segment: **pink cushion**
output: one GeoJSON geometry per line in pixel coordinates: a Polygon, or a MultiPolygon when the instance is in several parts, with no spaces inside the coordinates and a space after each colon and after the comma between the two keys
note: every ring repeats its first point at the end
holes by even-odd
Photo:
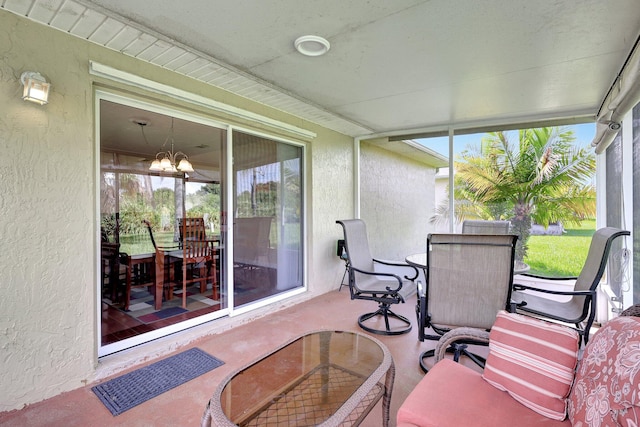
{"type": "Polygon", "coordinates": [[[506,393],[497,389],[483,380],[480,373],[461,364],[456,363],[449,359],[445,359],[438,362],[423,378],[405,400],[397,412],[397,426],[444,427],[472,426],[476,427],[527,426],[545,427],[570,426],[569,420],[562,421],[553,420],[530,410],[516,401],[506,393]]]}
{"type": "Polygon", "coordinates": [[[640,319],[636,317],[619,317],[609,321],[596,332],[586,347],[576,375],[575,382],[569,398],[569,417],[574,427],[621,425],[619,426],[640,426],[640,319]]]}
{"type": "Polygon", "coordinates": [[[534,411],[551,419],[562,420],[566,418],[566,399],[569,393],[574,376],[579,347],[579,335],[574,329],[521,315],[500,311],[490,333],[489,353],[482,377],[498,389],[508,392],[513,398],[534,411]]]}

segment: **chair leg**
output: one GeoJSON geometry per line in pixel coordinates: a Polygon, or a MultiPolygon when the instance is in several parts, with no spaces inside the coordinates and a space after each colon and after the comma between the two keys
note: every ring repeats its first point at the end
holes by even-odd
{"type": "Polygon", "coordinates": [[[182,308],[186,309],[187,307],[186,301],[187,289],[187,269],[188,267],[186,262],[183,262],[183,267],[182,265],[183,270],[182,291],[182,308]]]}
{"type": "Polygon", "coordinates": [[[383,335],[399,335],[407,333],[412,330],[411,322],[405,317],[391,311],[388,303],[381,303],[378,310],[375,312],[363,314],[358,319],[359,326],[366,331],[376,334],[383,335]],[[363,323],[376,316],[382,316],[385,323],[385,329],[383,330],[371,328],[363,323]],[[396,329],[392,330],[390,325],[389,318],[391,317],[400,320],[405,326],[400,329],[396,329]]]}
{"type": "Polygon", "coordinates": [[[349,270],[348,265],[347,265],[343,274],[343,276],[340,284],[339,291],[341,291],[342,287],[345,286],[344,281],[347,276],[349,270]]]}

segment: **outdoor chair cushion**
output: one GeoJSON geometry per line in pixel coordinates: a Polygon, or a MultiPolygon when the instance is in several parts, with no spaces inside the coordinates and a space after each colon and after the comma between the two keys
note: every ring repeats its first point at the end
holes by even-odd
{"type": "Polygon", "coordinates": [[[640,425],[640,318],[623,316],[610,320],[595,333],[586,348],[575,376],[575,382],[569,397],[569,417],[574,427],[599,426],[618,426],[628,427],[640,425]]]}
{"type": "Polygon", "coordinates": [[[449,359],[443,359],[435,364],[411,392],[397,412],[397,427],[457,427],[461,426],[492,427],[534,426],[538,427],[563,426],[571,426],[568,419],[563,421],[553,420],[529,409],[512,398],[509,394],[494,387],[482,378],[481,373],[464,365],[449,359]]]}
{"type": "Polygon", "coordinates": [[[566,406],[576,367],[580,340],[578,332],[568,327],[518,314],[502,311],[497,314],[496,321],[490,332],[489,353],[486,363],[483,378],[498,389],[508,392],[513,398],[532,410],[552,419],[564,420],[567,413],[566,406]]]}

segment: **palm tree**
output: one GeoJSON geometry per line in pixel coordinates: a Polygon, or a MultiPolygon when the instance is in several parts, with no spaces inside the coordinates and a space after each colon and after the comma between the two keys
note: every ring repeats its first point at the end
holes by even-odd
{"type": "Polygon", "coordinates": [[[572,131],[562,127],[541,128],[520,130],[518,142],[513,144],[504,131],[489,133],[483,137],[480,146],[463,151],[455,163],[455,184],[456,216],[460,219],[467,217],[478,217],[486,219],[509,219],[512,224],[512,231],[519,235],[516,257],[520,262],[525,258],[532,220],[546,227],[553,222],[579,224],[581,220],[595,216],[595,191],[592,181],[595,170],[595,156],[589,149],[576,147],[573,143],[575,139],[572,131]]]}

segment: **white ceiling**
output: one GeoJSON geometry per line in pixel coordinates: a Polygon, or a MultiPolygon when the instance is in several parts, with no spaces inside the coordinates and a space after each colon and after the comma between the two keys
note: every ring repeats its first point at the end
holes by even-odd
{"type": "Polygon", "coordinates": [[[121,52],[192,77],[353,136],[375,134],[500,125],[552,119],[593,119],[638,38],[640,27],[640,2],[636,0],[371,0],[217,0],[0,0],[0,7],[121,52]],[[304,57],[295,51],[293,41],[306,33],[325,37],[332,44],[329,53],[321,57],[304,57]]]}

